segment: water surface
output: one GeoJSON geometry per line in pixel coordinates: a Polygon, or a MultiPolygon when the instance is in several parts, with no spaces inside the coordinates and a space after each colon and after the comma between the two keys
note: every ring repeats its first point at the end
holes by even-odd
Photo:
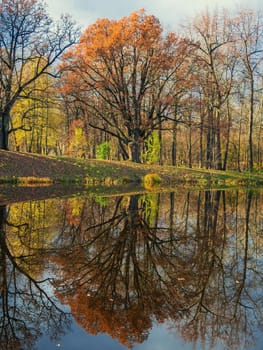
{"type": "Polygon", "coordinates": [[[193,191],[179,190],[173,193],[148,193],[129,196],[100,197],[95,195],[66,198],[46,199],[8,204],[0,206],[0,268],[1,298],[0,349],[75,349],[115,349],[153,350],[192,349],[263,349],[263,192],[246,190],[224,191],[193,191]]]}

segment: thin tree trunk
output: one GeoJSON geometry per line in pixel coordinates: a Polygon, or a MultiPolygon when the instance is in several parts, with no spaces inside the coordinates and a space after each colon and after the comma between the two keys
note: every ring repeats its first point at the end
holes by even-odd
{"type": "Polygon", "coordinates": [[[189,116],[189,150],[188,154],[189,162],[188,164],[189,168],[192,168],[192,130],[191,117],[191,113],[189,116]]]}
{"type": "Polygon", "coordinates": [[[173,123],[172,136],[172,165],[175,166],[177,165],[177,122],[175,119],[173,123]]]}
{"type": "Polygon", "coordinates": [[[226,142],[225,153],[224,157],[223,170],[226,170],[227,166],[228,155],[229,151],[230,136],[231,120],[231,115],[229,105],[229,100],[227,100],[227,110],[228,120],[227,131],[226,142]]]}
{"type": "Polygon", "coordinates": [[[217,170],[222,170],[222,161],[221,144],[221,133],[220,116],[220,111],[218,107],[216,110],[216,166],[217,170]]]}
{"type": "Polygon", "coordinates": [[[161,126],[161,122],[159,119],[159,123],[158,136],[160,148],[159,151],[159,165],[163,165],[163,149],[162,134],[161,126]]]}
{"type": "MultiPolygon", "coordinates": [[[[211,115],[209,115],[208,123],[207,127],[207,131],[206,148],[206,167],[207,169],[211,168],[212,164],[212,126],[211,124],[212,120],[211,115]]],[[[209,113],[210,114],[211,114],[210,110],[209,113]]]]}
{"type": "Polygon", "coordinates": [[[200,131],[199,142],[200,146],[198,147],[200,147],[199,152],[199,167],[203,168],[204,164],[203,163],[203,138],[204,118],[202,113],[200,110],[201,114],[201,120],[200,131]]]}
{"type": "Polygon", "coordinates": [[[257,164],[259,170],[261,167],[261,140],[262,124],[262,118],[260,121],[259,131],[258,131],[257,148],[258,148],[257,151],[257,164]]]}
{"type": "Polygon", "coordinates": [[[237,161],[238,171],[241,172],[241,164],[240,160],[241,146],[241,135],[242,119],[242,112],[241,115],[239,126],[238,141],[238,146],[237,157],[237,161]]]}
{"type": "Polygon", "coordinates": [[[249,167],[250,171],[252,171],[254,167],[253,152],[253,132],[254,106],[254,81],[252,76],[250,86],[251,89],[250,94],[250,115],[249,134],[249,167]]]}

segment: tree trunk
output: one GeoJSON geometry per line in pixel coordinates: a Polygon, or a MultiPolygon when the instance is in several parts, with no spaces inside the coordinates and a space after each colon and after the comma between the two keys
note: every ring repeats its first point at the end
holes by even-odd
{"type": "Polygon", "coordinates": [[[227,166],[228,155],[229,151],[230,136],[231,120],[231,115],[229,105],[229,101],[227,101],[227,108],[228,120],[227,131],[227,135],[225,151],[223,167],[223,170],[226,170],[227,166]]]}
{"type": "MultiPolygon", "coordinates": [[[[129,158],[129,154],[126,152],[125,147],[125,146],[119,138],[118,141],[118,146],[119,152],[120,152],[123,159],[124,160],[130,159],[129,158]]],[[[128,146],[129,147],[129,143],[128,146]]],[[[129,148],[127,149],[129,150],[129,148]]]]}
{"type": "Polygon", "coordinates": [[[222,161],[221,144],[221,134],[220,117],[220,112],[218,108],[216,110],[216,166],[217,170],[222,170],[222,161]]]}
{"type": "Polygon", "coordinates": [[[172,165],[175,166],[177,165],[177,122],[175,119],[173,123],[172,136],[173,136],[172,141],[172,165]]]}
{"type": "Polygon", "coordinates": [[[191,114],[190,112],[189,119],[189,144],[188,157],[189,159],[188,164],[189,168],[192,168],[192,127],[191,114]]]}
{"type": "Polygon", "coordinates": [[[241,160],[240,162],[241,154],[241,139],[242,123],[242,114],[241,112],[241,116],[239,124],[238,141],[237,159],[237,161],[238,171],[241,172],[241,160]]]}
{"type": "Polygon", "coordinates": [[[7,112],[2,112],[0,116],[1,117],[1,121],[0,138],[0,149],[7,150],[8,150],[8,138],[9,134],[8,130],[9,122],[9,113],[7,112]]]}
{"type": "Polygon", "coordinates": [[[133,129],[135,130],[130,131],[130,133],[133,137],[132,141],[129,142],[128,145],[129,160],[130,160],[137,163],[141,163],[141,155],[140,142],[140,138],[141,130],[138,128],[133,129]]]}
{"type": "Polygon", "coordinates": [[[206,151],[206,168],[209,169],[211,168],[212,164],[212,142],[211,140],[212,130],[210,125],[208,125],[207,130],[206,151]]]}
{"type": "Polygon", "coordinates": [[[200,147],[199,154],[199,167],[203,168],[203,127],[204,129],[203,119],[204,119],[201,111],[201,123],[200,128],[199,143],[200,147]]]}
{"type": "Polygon", "coordinates": [[[159,125],[158,136],[160,148],[159,153],[159,165],[163,165],[163,146],[162,137],[161,122],[160,123],[159,125]]]}
{"type": "Polygon", "coordinates": [[[250,171],[252,171],[254,167],[253,154],[253,128],[254,110],[254,82],[253,77],[251,77],[250,90],[251,88],[250,95],[250,115],[249,134],[249,167],[250,171]]]}
{"type": "Polygon", "coordinates": [[[129,160],[134,161],[132,162],[140,163],[140,149],[138,141],[131,141],[133,142],[129,142],[128,146],[129,154],[129,160]]]}
{"type": "Polygon", "coordinates": [[[259,170],[261,167],[261,141],[262,125],[262,112],[261,115],[260,113],[261,117],[258,133],[257,142],[257,164],[259,170]]]}

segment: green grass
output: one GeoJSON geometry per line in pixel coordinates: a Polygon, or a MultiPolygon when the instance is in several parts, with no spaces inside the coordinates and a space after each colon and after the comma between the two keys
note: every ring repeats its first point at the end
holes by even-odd
{"type": "Polygon", "coordinates": [[[153,187],[157,185],[160,190],[164,188],[173,188],[180,186],[199,188],[207,188],[246,187],[254,187],[263,186],[263,172],[251,172],[225,171],[211,170],[196,168],[166,166],[139,164],[127,161],[85,160],[63,157],[56,158],[32,154],[26,154],[2,151],[0,149],[0,183],[12,184],[37,185],[42,183],[47,185],[52,183],[79,184],[89,186],[120,186],[135,185],[139,184],[145,187],[153,187]]]}

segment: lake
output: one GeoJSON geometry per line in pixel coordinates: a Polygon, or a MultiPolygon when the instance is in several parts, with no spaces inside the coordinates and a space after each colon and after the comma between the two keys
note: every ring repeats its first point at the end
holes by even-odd
{"type": "Polygon", "coordinates": [[[172,193],[141,193],[130,195],[102,196],[84,193],[76,196],[7,203],[0,205],[0,267],[1,299],[0,350],[22,349],[49,350],[53,349],[80,350],[110,349],[119,350],[132,349],[137,350],[212,349],[216,350],[235,349],[263,350],[263,192],[254,190],[193,190],[177,189],[172,193]]]}

